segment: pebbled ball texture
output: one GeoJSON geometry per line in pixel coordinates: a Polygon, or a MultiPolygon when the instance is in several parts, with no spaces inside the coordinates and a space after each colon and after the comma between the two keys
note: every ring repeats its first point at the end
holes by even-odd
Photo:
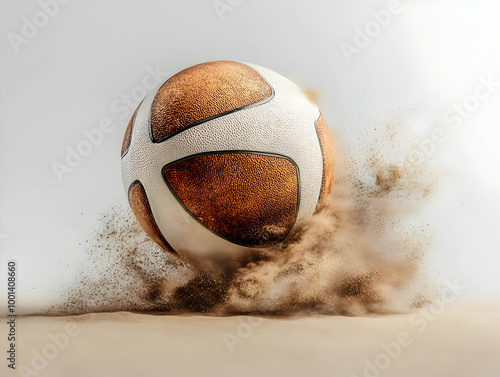
{"type": "Polygon", "coordinates": [[[151,128],[153,141],[158,142],[167,138],[197,123],[215,116],[220,116],[226,113],[264,100],[272,95],[272,89],[262,77],[253,69],[241,63],[229,61],[215,61],[196,65],[186,69],[174,75],[161,86],[153,103],[151,114],[151,128]]]}
{"type": "Polygon", "coordinates": [[[171,165],[164,169],[165,178],[170,187],[193,215],[208,227],[230,241],[238,244],[254,246],[279,242],[289,233],[295,221],[298,203],[298,179],[296,167],[292,162],[282,157],[245,153],[225,153],[223,154],[211,154],[196,156],[171,165]]]}
{"type": "Polygon", "coordinates": [[[144,231],[158,244],[164,249],[175,254],[175,252],[165,239],[158,227],[151,210],[144,188],[141,183],[137,181],[130,186],[129,195],[129,203],[133,212],[144,231]]]}

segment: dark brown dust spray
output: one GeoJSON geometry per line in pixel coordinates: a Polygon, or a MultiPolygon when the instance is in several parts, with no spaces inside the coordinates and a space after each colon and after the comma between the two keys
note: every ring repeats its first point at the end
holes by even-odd
{"type": "Polygon", "coordinates": [[[426,296],[425,278],[422,269],[424,252],[429,242],[425,221],[414,212],[429,193],[435,178],[428,166],[402,163],[411,148],[407,136],[403,137],[393,130],[398,128],[385,126],[381,136],[365,141],[360,137],[356,149],[344,151],[344,158],[337,156],[337,175],[333,192],[325,208],[310,219],[298,236],[290,243],[269,251],[259,259],[239,268],[220,273],[197,271],[164,251],[148,238],[138,225],[128,207],[117,206],[100,218],[101,227],[92,238],[83,263],[75,281],[59,303],[48,310],[52,314],[127,310],[132,311],[159,311],[173,313],[200,312],[216,315],[226,315],[239,313],[291,315],[312,313],[358,315],[373,312],[401,311],[419,304],[426,296]]]}

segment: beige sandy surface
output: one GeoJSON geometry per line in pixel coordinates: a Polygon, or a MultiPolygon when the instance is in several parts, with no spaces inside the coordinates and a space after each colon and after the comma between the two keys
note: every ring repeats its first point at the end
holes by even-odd
{"type": "MultiPolygon", "coordinates": [[[[63,317],[21,317],[17,319],[17,373],[8,369],[4,357],[0,371],[0,376],[16,375],[85,377],[92,376],[345,376],[487,376],[500,377],[500,301],[463,301],[435,309],[436,316],[420,312],[362,317],[322,316],[288,319],[248,317],[218,317],[151,315],[120,312],[63,317]],[[389,347],[384,351],[382,343],[389,347]]],[[[2,318],[0,333],[7,334],[6,318],[2,318]]],[[[3,347],[8,341],[3,336],[3,347]]]]}

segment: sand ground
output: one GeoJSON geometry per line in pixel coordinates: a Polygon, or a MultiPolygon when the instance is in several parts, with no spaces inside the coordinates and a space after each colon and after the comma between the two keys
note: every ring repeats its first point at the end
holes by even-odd
{"type": "MultiPolygon", "coordinates": [[[[460,377],[465,376],[500,377],[500,301],[473,301],[469,300],[427,309],[423,312],[358,317],[322,316],[294,318],[222,317],[153,315],[122,312],[61,317],[29,316],[17,317],[16,372],[7,367],[8,362],[3,358],[0,375],[67,377],[110,376],[122,377],[131,376],[344,376],[447,376],[460,377]]],[[[0,334],[8,334],[7,319],[1,318],[0,334]]],[[[2,335],[4,346],[8,341],[2,335]]]]}

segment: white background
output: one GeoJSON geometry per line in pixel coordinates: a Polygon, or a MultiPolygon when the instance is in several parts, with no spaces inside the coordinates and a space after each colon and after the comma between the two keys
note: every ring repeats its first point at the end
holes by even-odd
{"type": "MultiPolygon", "coordinates": [[[[364,29],[374,17],[371,12],[388,8],[388,1],[221,1],[232,8],[219,16],[212,1],[126,1],[122,0],[90,1],[74,0],[60,7],[44,26],[15,52],[8,33],[21,35],[25,17],[30,21],[42,8],[34,1],[1,1],[0,6],[0,291],[6,284],[7,259],[17,259],[19,266],[20,306],[33,311],[52,297],[55,287],[63,287],[71,278],[84,252],[78,244],[95,224],[98,213],[108,210],[113,203],[126,203],[120,176],[120,151],[123,134],[133,109],[128,107],[119,111],[113,106],[124,95],[136,95],[149,67],[171,74],[197,63],[214,60],[235,60],[251,62],[274,70],[292,79],[304,88],[313,88],[322,94],[320,105],[326,118],[347,146],[354,141],[353,132],[371,132],[375,120],[399,109],[418,109],[418,116],[403,122],[401,128],[421,128],[424,135],[442,120],[443,113],[455,103],[461,103],[476,90],[481,76],[500,83],[500,7],[496,1],[402,1],[401,11],[348,62],[340,47],[342,43],[353,44],[357,28],[364,29]],[[82,131],[97,128],[103,118],[109,118],[115,127],[71,173],[64,174],[61,183],[51,167],[54,161],[64,163],[68,146],[73,148],[84,139],[82,131]]],[[[439,192],[425,210],[435,235],[428,259],[438,279],[458,277],[467,287],[466,295],[477,297],[500,296],[499,252],[500,168],[500,92],[500,87],[478,106],[431,156],[452,178],[444,181],[439,192]]]]}

